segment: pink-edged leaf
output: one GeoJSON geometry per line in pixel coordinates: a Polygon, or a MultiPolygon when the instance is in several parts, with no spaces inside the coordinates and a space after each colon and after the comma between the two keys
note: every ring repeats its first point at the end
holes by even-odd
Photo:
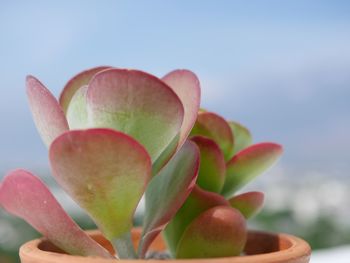
{"type": "Polygon", "coordinates": [[[247,234],[245,218],[241,215],[239,211],[233,208],[225,206],[216,206],[200,214],[186,229],[178,245],[176,253],[176,258],[213,258],[238,256],[242,252],[246,242],[247,234]]]}
{"type": "Polygon", "coordinates": [[[70,130],[71,129],[85,129],[89,127],[88,120],[86,97],[88,86],[86,85],[78,89],[72,97],[67,110],[66,115],[70,130]]]}
{"type": "Polygon", "coordinates": [[[160,232],[164,229],[166,225],[181,207],[193,189],[198,175],[199,163],[199,151],[196,145],[190,141],[186,141],[181,148],[176,154],[161,171],[159,174],[152,179],[147,188],[145,196],[145,203],[146,201],[142,239],[139,247],[140,255],[143,258],[151,243],[160,232]]]}
{"type": "Polygon", "coordinates": [[[184,114],[184,110],[181,101],[172,89],[159,79],[149,74],[140,71],[132,70],[110,69],[99,73],[91,80],[88,90],[87,97],[89,117],[94,127],[106,127],[121,131],[131,136],[140,142],[147,149],[153,163],[169,145],[180,130],[184,114]]]}
{"type": "Polygon", "coordinates": [[[235,208],[240,211],[245,218],[248,219],[252,217],[258,213],[261,209],[263,205],[264,201],[264,194],[261,192],[248,192],[235,196],[229,200],[229,202],[233,208],[235,208]]]}
{"type": "Polygon", "coordinates": [[[233,149],[234,142],[234,138],[230,127],[226,120],[220,116],[214,113],[210,112],[199,112],[198,115],[197,120],[191,132],[191,136],[197,135],[201,135],[209,138],[214,140],[220,147],[224,154],[226,161],[230,158],[231,153],[233,149]]]}
{"type": "Polygon", "coordinates": [[[174,70],[163,77],[162,80],[171,87],[173,91],[177,94],[181,101],[184,107],[184,119],[181,127],[180,138],[178,148],[180,148],[185,141],[189,134],[196,120],[199,109],[201,93],[199,80],[196,75],[192,72],[188,70],[174,70]]]}
{"type": "Polygon", "coordinates": [[[68,215],[63,209],[46,186],[41,180],[25,170],[18,169],[8,174],[4,179],[0,187],[0,203],[8,212],[25,220],[54,244],[64,251],[73,255],[90,256],[97,256],[107,258],[113,257],[101,246],[93,240],[84,232],[80,228],[68,215]]]}
{"type": "Polygon", "coordinates": [[[213,140],[206,137],[200,136],[195,136],[190,139],[196,143],[200,150],[200,168],[199,175],[197,180],[197,184],[202,188],[208,191],[215,192],[219,193],[224,185],[225,177],[226,165],[225,161],[224,156],[219,146],[213,140]]]}
{"type": "Polygon", "coordinates": [[[122,133],[108,129],[89,129],[82,131],[78,130],[65,133],[56,139],[52,144],[50,150],[50,160],[53,174],[57,181],[63,188],[82,208],[86,210],[109,240],[113,241],[125,236],[131,229],[134,212],[149,180],[151,175],[151,166],[150,157],[142,146],[132,138],[122,133]]]}
{"type": "Polygon", "coordinates": [[[233,150],[231,154],[231,158],[232,157],[238,152],[251,145],[252,141],[252,136],[249,130],[238,122],[229,121],[228,123],[233,133],[234,137],[234,145],[233,150]]]}
{"type": "Polygon", "coordinates": [[[93,76],[99,72],[112,67],[107,66],[99,66],[97,67],[91,68],[83,71],[79,73],[69,80],[63,89],[60,96],[59,101],[60,104],[64,112],[66,113],[71,100],[78,89],[79,89],[83,86],[87,85],[93,76]]]}
{"type": "Polygon", "coordinates": [[[170,250],[171,254],[175,256],[175,254],[178,243],[186,228],[193,220],[203,212],[213,207],[218,206],[230,206],[229,202],[224,198],[220,195],[215,193],[206,191],[202,189],[196,185],[184,204],[166,227],[164,232],[164,236],[167,244],[168,249],[170,250]]]}
{"type": "Polygon", "coordinates": [[[283,151],[282,146],[278,144],[272,143],[260,143],[251,146],[241,151],[234,156],[227,164],[226,174],[226,178],[222,193],[226,198],[229,198],[239,189],[272,166],[280,157],[283,151]]]}
{"type": "Polygon", "coordinates": [[[59,104],[55,98],[50,92],[39,80],[32,76],[27,76],[26,80],[27,94],[31,111],[37,128],[45,144],[49,146],[54,139],[61,134],[69,129],[67,121],[62,109],[59,104]]]}

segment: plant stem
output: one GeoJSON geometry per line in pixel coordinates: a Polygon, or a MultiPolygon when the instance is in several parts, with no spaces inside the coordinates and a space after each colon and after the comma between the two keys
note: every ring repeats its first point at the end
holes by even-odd
{"type": "Polygon", "coordinates": [[[137,257],[137,255],[135,251],[131,237],[131,233],[129,232],[128,232],[121,237],[116,239],[114,239],[112,241],[113,247],[114,247],[118,254],[118,258],[123,259],[136,259],[137,257]]]}

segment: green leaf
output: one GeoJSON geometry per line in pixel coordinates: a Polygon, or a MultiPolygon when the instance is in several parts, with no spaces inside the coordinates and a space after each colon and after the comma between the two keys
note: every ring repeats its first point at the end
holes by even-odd
{"type": "Polygon", "coordinates": [[[235,208],[240,211],[245,218],[248,219],[252,217],[258,213],[261,209],[263,205],[264,201],[264,194],[261,192],[248,192],[236,196],[230,199],[229,202],[231,205],[231,207],[235,208]]]}
{"type": "Polygon", "coordinates": [[[131,136],[140,142],[147,150],[150,155],[153,163],[155,162],[161,154],[168,146],[179,132],[182,124],[184,113],[183,105],[178,97],[171,88],[158,78],[143,72],[134,70],[109,69],[99,73],[90,81],[87,94],[87,98],[89,119],[93,127],[102,127],[111,128],[125,133],[131,136]]]}
{"type": "Polygon", "coordinates": [[[234,145],[232,153],[231,152],[231,157],[232,157],[238,152],[251,145],[252,141],[252,137],[250,131],[245,127],[237,122],[229,121],[228,123],[233,133],[234,137],[234,145]]]}
{"type": "Polygon", "coordinates": [[[207,137],[215,141],[219,146],[223,152],[225,157],[225,161],[229,159],[233,149],[234,142],[234,138],[230,127],[226,120],[220,116],[214,113],[210,112],[199,112],[198,115],[197,120],[191,132],[191,136],[200,135],[207,137]]]}
{"type": "Polygon", "coordinates": [[[105,249],[89,237],[68,215],[57,201],[43,182],[32,174],[24,170],[19,169],[9,173],[4,179],[0,187],[0,204],[10,213],[23,219],[35,228],[39,232],[59,248],[68,253],[73,255],[88,256],[95,256],[107,258],[114,258],[105,249]]]}
{"type": "Polygon", "coordinates": [[[184,204],[171,221],[166,227],[164,232],[164,236],[168,247],[172,255],[175,255],[177,245],[183,233],[188,225],[200,214],[210,208],[223,205],[230,206],[229,202],[224,198],[220,195],[210,192],[202,190],[199,186],[195,186],[193,190],[189,196],[184,204]]]}
{"type": "Polygon", "coordinates": [[[197,181],[198,185],[205,190],[219,193],[224,185],[226,165],[223,153],[217,144],[212,140],[206,137],[200,136],[195,136],[190,139],[196,143],[200,150],[200,168],[199,175],[197,181]]]}
{"type": "Polygon", "coordinates": [[[277,144],[273,143],[259,143],[251,146],[241,151],[232,158],[227,164],[226,174],[226,178],[224,186],[222,193],[226,198],[230,198],[237,190],[244,186],[256,177],[267,170],[269,168],[278,160],[281,155],[283,151],[281,146],[277,144]]]}
{"type": "MultiPolygon", "coordinates": [[[[58,182],[63,188],[81,207],[87,211],[107,238],[113,242],[121,244],[123,240],[126,247],[129,241],[129,232],[132,227],[132,221],[135,210],[151,176],[151,163],[149,155],[141,145],[132,138],[122,133],[108,129],[90,129],[82,131],[77,130],[68,132],[57,138],[52,144],[50,150],[50,158],[53,174],[58,182]]],[[[119,254],[120,258],[125,256],[119,254]]]]}
{"type": "Polygon", "coordinates": [[[245,219],[236,209],[225,206],[217,206],[206,211],[199,215],[186,229],[178,245],[176,253],[176,258],[213,258],[238,256],[243,250],[246,242],[247,234],[245,219]]]}
{"type": "Polygon", "coordinates": [[[184,119],[181,128],[180,134],[180,138],[178,148],[180,148],[186,140],[196,120],[199,109],[200,103],[200,98],[201,94],[200,85],[199,81],[196,75],[192,72],[188,70],[174,70],[162,78],[163,81],[171,87],[173,91],[177,94],[181,101],[184,107],[184,119]]]}
{"type": "Polygon", "coordinates": [[[83,86],[87,85],[93,76],[97,73],[112,67],[106,66],[100,66],[85,70],[79,73],[69,80],[63,89],[60,96],[59,101],[60,104],[64,112],[66,113],[68,109],[70,102],[77,90],[81,88],[83,86]]]}
{"type": "Polygon", "coordinates": [[[71,129],[85,129],[89,127],[88,120],[87,106],[86,101],[86,97],[88,86],[86,85],[77,90],[71,99],[70,103],[68,107],[66,115],[70,130],[71,129]]]}
{"type": "Polygon", "coordinates": [[[153,178],[149,184],[146,191],[145,198],[146,205],[144,218],[142,238],[139,248],[140,253],[139,256],[144,257],[147,250],[154,238],[163,230],[166,225],[181,207],[191,192],[195,184],[198,175],[199,163],[199,152],[197,147],[192,141],[187,141],[177,153],[161,171],[158,175],[153,178]]]}
{"type": "Polygon", "coordinates": [[[47,147],[49,147],[53,140],[58,136],[69,129],[67,121],[65,116],[61,108],[56,99],[50,92],[39,80],[32,76],[27,76],[26,80],[27,94],[31,111],[38,131],[47,147]]]}

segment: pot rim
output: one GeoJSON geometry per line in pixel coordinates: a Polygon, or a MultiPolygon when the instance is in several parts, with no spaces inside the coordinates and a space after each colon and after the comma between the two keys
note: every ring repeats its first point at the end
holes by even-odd
{"type": "MultiPolygon", "coordinates": [[[[257,254],[232,257],[187,259],[169,259],[165,261],[175,263],[189,263],[199,261],[203,263],[258,263],[278,263],[287,262],[289,263],[308,262],[311,255],[311,249],[308,243],[302,239],[292,235],[284,233],[278,233],[250,230],[248,236],[248,238],[256,235],[261,236],[269,237],[273,236],[277,240],[288,244],[288,248],[282,249],[272,252],[257,254]]],[[[96,257],[90,257],[76,256],[43,250],[38,247],[46,241],[49,241],[45,238],[41,238],[25,242],[20,248],[19,252],[21,260],[25,259],[30,260],[27,262],[39,262],[45,257],[45,263],[71,262],[78,263],[109,263],[116,262],[116,259],[107,259],[96,257]]],[[[125,262],[156,263],[165,262],[163,261],[165,260],[153,259],[124,259],[118,261],[125,262]]],[[[91,236],[101,236],[101,233],[97,230],[88,230],[87,233],[91,236]]],[[[140,228],[134,228],[133,231],[140,232],[140,228]]]]}

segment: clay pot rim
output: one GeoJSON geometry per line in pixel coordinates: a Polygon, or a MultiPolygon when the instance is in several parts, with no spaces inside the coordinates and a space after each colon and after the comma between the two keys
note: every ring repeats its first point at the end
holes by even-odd
{"type": "MultiPolygon", "coordinates": [[[[191,259],[171,259],[167,260],[147,259],[149,260],[141,259],[127,259],[119,260],[119,262],[123,262],[158,263],[165,261],[175,263],[189,263],[193,262],[210,263],[245,263],[268,262],[272,263],[287,262],[295,262],[290,260],[297,259],[309,259],[311,254],[311,248],[307,242],[295,236],[289,234],[250,230],[248,235],[257,235],[274,236],[282,241],[290,244],[287,248],[272,252],[250,255],[245,255],[234,257],[211,258],[191,259]]],[[[88,257],[76,256],[43,250],[39,248],[40,244],[48,240],[44,238],[31,240],[21,246],[19,253],[21,258],[29,258],[34,262],[41,262],[38,260],[45,258],[45,262],[51,263],[64,262],[85,263],[89,262],[104,263],[108,263],[117,262],[116,259],[108,259],[93,257],[88,257]]],[[[92,236],[100,235],[100,232],[96,230],[88,230],[87,233],[92,236]]],[[[305,263],[309,261],[301,261],[305,263]]]]}

